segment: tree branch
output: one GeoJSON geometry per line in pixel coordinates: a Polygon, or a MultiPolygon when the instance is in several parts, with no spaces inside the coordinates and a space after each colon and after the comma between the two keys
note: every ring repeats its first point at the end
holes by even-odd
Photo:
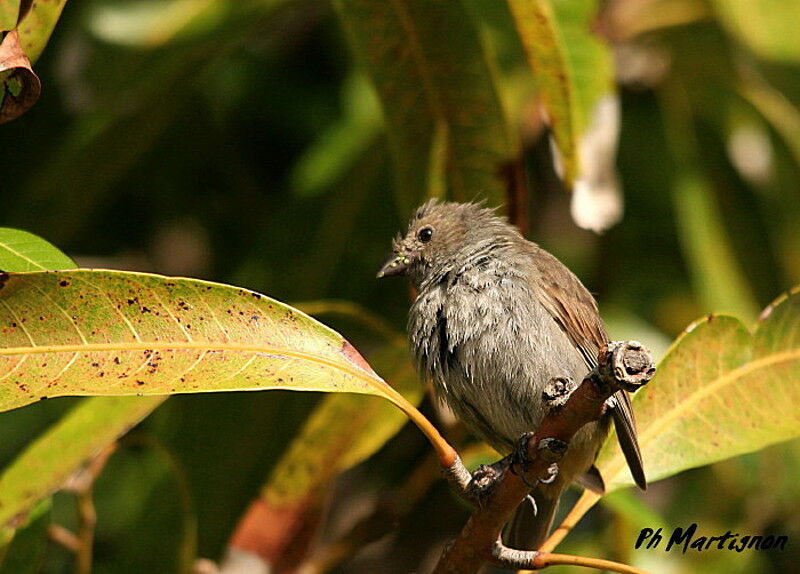
{"type": "MultiPolygon", "coordinates": [[[[459,458],[445,471],[451,482],[476,502],[476,509],[467,522],[458,538],[447,547],[433,574],[467,574],[476,572],[485,561],[521,568],[542,567],[552,564],[556,555],[538,552],[514,551],[503,546],[500,537],[502,529],[515,509],[529,493],[531,484],[550,478],[553,471],[551,467],[563,457],[574,434],[584,425],[598,418],[606,411],[606,400],[619,390],[634,391],[648,382],[656,371],[647,350],[638,342],[609,342],[598,353],[598,366],[590,372],[578,386],[566,379],[555,379],[549,382],[542,396],[550,408],[536,431],[523,436],[521,447],[528,457],[523,469],[511,455],[490,469],[497,474],[489,486],[480,488],[480,496],[476,497],[472,487],[463,488],[464,468],[459,458]]],[[[580,558],[570,557],[573,561],[580,558]]]]}

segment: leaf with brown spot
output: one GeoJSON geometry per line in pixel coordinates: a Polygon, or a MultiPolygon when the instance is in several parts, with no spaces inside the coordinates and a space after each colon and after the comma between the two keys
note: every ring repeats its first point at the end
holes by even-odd
{"type": "MultiPolygon", "coordinates": [[[[800,436],[800,287],[780,298],[763,313],[752,333],[739,320],[729,316],[712,315],[698,321],[676,340],[660,364],[656,375],[647,387],[634,395],[633,407],[638,420],[639,440],[647,476],[651,482],[685,470],[761,449],[771,444],[800,436]]],[[[617,441],[612,439],[607,442],[597,462],[609,490],[633,484],[617,441]]]]}
{"type": "MultiPolygon", "coordinates": [[[[0,475],[0,540],[4,541],[11,537],[18,518],[30,511],[34,504],[52,494],[76,468],[94,456],[103,448],[141,420],[164,401],[166,397],[93,397],[85,400],[63,417],[5,467],[0,475]]],[[[70,258],[48,242],[30,233],[8,228],[0,228],[0,268],[7,271],[0,276],[0,290],[10,276],[7,272],[37,269],[71,268],[76,266],[70,258]]],[[[4,330],[0,326],[0,338],[4,330]]]]}
{"type": "Polygon", "coordinates": [[[140,273],[97,270],[76,270],[59,272],[10,273],[0,294],[0,410],[16,408],[46,397],[74,395],[163,395],[217,391],[276,389],[358,393],[384,397],[399,407],[426,433],[446,460],[453,453],[429,422],[406,399],[371,370],[339,334],[296,309],[248,290],[204,281],[140,273]]]}
{"type": "Polygon", "coordinates": [[[17,30],[12,30],[5,37],[0,45],[0,123],[6,123],[20,116],[33,106],[39,98],[41,91],[41,83],[38,77],[32,70],[30,61],[23,51],[17,30]]]}

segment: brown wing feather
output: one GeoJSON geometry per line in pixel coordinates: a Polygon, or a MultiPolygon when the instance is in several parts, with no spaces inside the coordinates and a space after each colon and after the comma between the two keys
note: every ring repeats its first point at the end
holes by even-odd
{"type": "MultiPolygon", "coordinates": [[[[568,337],[580,351],[589,369],[595,368],[597,361],[597,354],[601,346],[608,342],[609,338],[601,319],[594,298],[577,278],[552,255],[536,247],[539,260],[545,259],[544,264],[537,265],[540,273],[537,283],[541,291],[543,304],[568,337]],[[568,305],[563,298],[566,293],[571,294],[574,298],[568,305]]],[[[637,484],[642,490],[646,489],[646,480],[636,433],[636,426],[629,395],[622,390],[613,395],[613,405],[612,414],[619,442],[628,465],[637,484]]]]}

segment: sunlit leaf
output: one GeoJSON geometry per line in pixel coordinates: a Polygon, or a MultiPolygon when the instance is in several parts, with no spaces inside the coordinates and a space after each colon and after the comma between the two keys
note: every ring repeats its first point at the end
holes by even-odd
{"type": "Polygon", "coordinates": [[[516,157],[517,143],[509,135],[507,125],[484,49],[467,11],[460,1],[430,3],[423,0],[404,0],[389,2],[378,0],[336,0],[335,5],[356,57],[375,86],[382,104],[390,147],[393,155],[397,186],[403,208],[408,211],[426,195],[436,191],[444,174],[449,198],[472,201],[477,196],[487,197],[494,205],[504,202],[505,185],[502,179],[502,168],[516,157]],[[444,162],[437,157],[443,149],[444,162]]]}
{"type": "MultiPolygon", "coordinates": [[[[657,374],[645,389],[636,394],[633,404],[639,426],[639,439],[648,480],[655,481],[688,469],[760,449],[768,445],[800,436],[800,288],[767,307],[752,333],[737,319],[726,316],[709,316],[692,325],[672,346],[658,368],[657,374]]],[[[609,440],[601,452],[598,465],[610,490],[633,484],[616,440],[609,440]]]]}
{"type": "Polygon", "coordinates": [[[396,400],[396,394],[341,336],[306,315],[251,291],[202,281],[143,274],[109,271],[78,270],[67,272],[37,272],[6,275],[0,293],[0,321],[2,325],[0,375],[5,383],[0,391],[0,409],[7,410],[47,397],[70,395],[158,395],[225,390],[284,389],[338,391],[374,394],[396,400]]]}
{"type": "MultiPolygon", "coordinates": [[[[76,468],[97,454],[103,447],[117,438],[145,417],[163,401],[165,397],[133,398],[89,398],[72,410],[27,448],[3,470],[0,476],[0,535],[7,537],[12,534],[17,521],[38,502],[56,491],[76,468]]],[[[0,232],[0,260],[4,271],[17,271],[76,266],[72,260],[55,247],[37,236],[18,230],[3,228],[0,232]]],[[[0,328],[0,341],[5,335],[0,328]]]]}
{"type": "Polygon", "coordinates": [[[24,271],[69,269],[78,267],[71,259],[47,241],[33,234],[20,230],[8,228],[0,228],[0,270],[9,271],[24,271]]]}
{"type": "Polygon", "coordinates": [[[27,111],[37,102],[41,92],[41,84],[39,78],[32,70],[30,61],[20,44],[20,37],[17,30],[7,33],[0,45],[0,124],[13,120],[27,111]]]}

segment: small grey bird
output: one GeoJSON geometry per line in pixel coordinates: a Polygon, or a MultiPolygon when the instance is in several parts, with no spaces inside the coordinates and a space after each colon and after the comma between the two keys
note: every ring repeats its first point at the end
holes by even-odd
{"type": "MultiPolygon", "coordinates": [[[[410,221],[405,236],[394,239],[393,255],[377,276],[408,275],[419,293],[409,312],[408,337],[421,377],[432,380],[435,396],[444,401],[469,428],[501,453],[511,452],[523,434],[536,429],[544,414],[542,389],[553,377],[569,377],[578,382],[595,366],[599,348],[609,341],[594,299],[577,277],[552,255],[524,237],[506,219],[479,204],[440,203],[433,199],[419,208],[410,221]]],[[[573,480],[594,491],[604,491],[602,478],[593,463],[613,418],[619,440],[635,481],[644,490],[646,485],[629,396],[621,390],[609,399],[609,412],[601,420],[588,424],[575,435],[553,481],[533,488],[534,506],[521,505],[503,536],[506,544],[522,549],[538,548],[547,537],[561,493],[573,480]]]]}

